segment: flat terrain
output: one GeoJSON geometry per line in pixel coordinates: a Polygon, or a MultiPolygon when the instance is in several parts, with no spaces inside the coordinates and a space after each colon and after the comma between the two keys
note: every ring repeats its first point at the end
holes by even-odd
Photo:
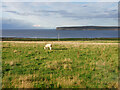
{"type": "Polygon", "coordinates": [[[5,88],[118,88],[118,41],[3,41],[2,44],[2,68],[3,72],[2,87],[5,88]],[[44,50],[43,48],[45,44],[50,43],[51,43],[53,46],[52,50],[44,50]]]}

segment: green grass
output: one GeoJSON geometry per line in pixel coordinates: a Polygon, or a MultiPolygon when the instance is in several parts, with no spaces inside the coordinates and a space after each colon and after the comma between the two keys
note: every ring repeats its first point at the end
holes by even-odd
{"type": "Polygon", "coordinates": [[[3,42],[2,57],[2,70],[3,74],[2,79],[2,88],[118,88],[118,45],[112,44],[114,45],[87,45],[83,44],[79,45],[79,44],[75,45],[71,44],[53,44],[53,50],[44,50],[43,48],[45,44],[46,43],[17,43],[3,42]]]}

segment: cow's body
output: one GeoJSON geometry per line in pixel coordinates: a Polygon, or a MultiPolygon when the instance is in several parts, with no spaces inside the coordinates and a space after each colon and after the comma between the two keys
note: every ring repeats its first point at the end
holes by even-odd
{"type": "Polygon", "coordinates": [[[52,47],[52,44],[46,44],[44,48],[44,49],[48,48],[46,49],[50,48],[51,51],[52,47]]]}

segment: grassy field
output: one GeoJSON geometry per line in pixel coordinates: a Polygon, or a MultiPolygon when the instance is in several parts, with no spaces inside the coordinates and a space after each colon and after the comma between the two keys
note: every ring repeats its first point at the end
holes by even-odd
{"type": "Polygon", "coordinates": [[[69,43],[64,43],[68,41],[66,41],[61,43],[54,42],[48,41],[53,44],[53,48],[50,52],[50,50],[45,50],[43,49],[44,45],[48,42],[37,43],[21,43],[15,42],[17,43],[11,42],[3,42],[2,51],[2,68],[3,72],[2,81],[2,88],[118,88],[118,44],[112,43],[114,41],[108,42],[112,44],[102,43],[96,44],[92,44],[88,44],[85,42],[81,44],[80,45],[81,41],[76,41],[80,43],[76,43],[74,40],[69,43]]]}

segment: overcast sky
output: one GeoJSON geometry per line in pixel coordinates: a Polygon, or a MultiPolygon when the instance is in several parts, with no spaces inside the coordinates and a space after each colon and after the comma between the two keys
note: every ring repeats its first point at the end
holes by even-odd
{"type": "Polygon", "coordinates": [[[118,3],[116,2],[94,2],[56,2],[48,2],[50,3],[44,2],[30,2],[16,2],[18,3],[12,2],[5,2],[3,3],[2,4],[2,23],[3,29],[25,29],[42,28],[46,28],[44,29],[52,28],[50,29],[54,28],[54,29],[58,26],[85,26],[92,25],[113,26],[117,26],[118,24],[118,3]]]}

